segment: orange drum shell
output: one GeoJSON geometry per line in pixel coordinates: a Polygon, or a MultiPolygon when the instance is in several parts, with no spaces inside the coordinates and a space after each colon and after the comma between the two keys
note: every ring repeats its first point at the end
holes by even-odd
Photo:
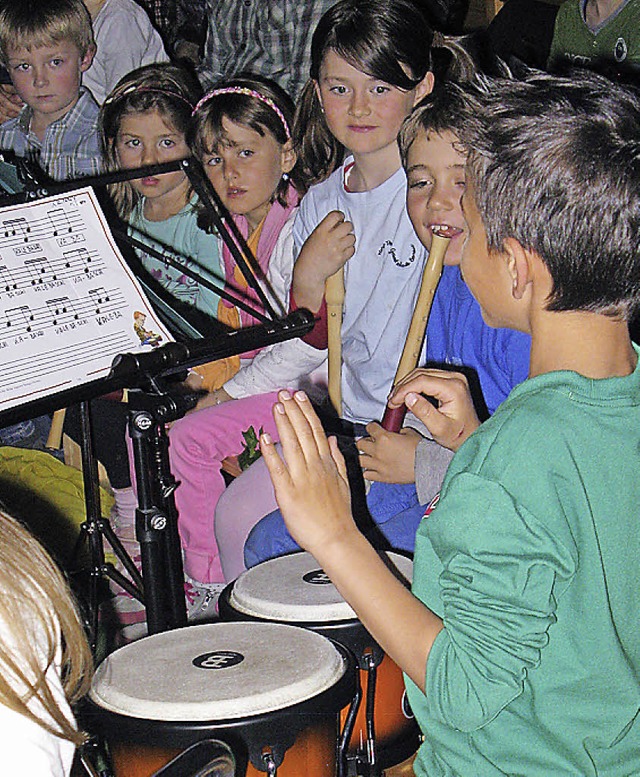
{"type": "MultiPolygon", "coordinates": [[[[325,718],[315,726],[299,733],[293,746],[287,750],[283,761],[277,770],[278,777],[328,777],[336,774],[336,763],[338,731],[337,715],[335,720],[325,718]]],[[[180,749],[166,749],[135,744],[114,742],[108,744],[115,777],[150,777],[180,753],[180,749]]],[[[237,773],[238,777],[263,777],[267,770],[259,771],[249,762],[244,772],[237,773]]],[[[216,738],[215,730],[208,735],[216,738]]],[[[233,753],[239,761],[240,753],[233,753]]]]}
{"type": "MultiPolygon", "coordinates": [[[[387,748],[393,750],[398,745],[401,752],[407,751],[401,759],[417,748],[419,732],[414,718],[406,715],[404,711],[405,686],[402,671],[381,649],[357,618],[346,620],[322,622],[309,622],[299,621],[287,623],[316,632],[342,645],[352,652],[358,664],[362,691],[362,699],[350,741],[349,752],[363,751],[362,743],[366,743],[366,702],[369,673],[365,668],[365,656],[371,652],[377,667],[376,687],[374,705],[374,725],[377,750],[384,765],[395,764],[395,760],[387,761],[384,752],[387,748]]],[[[234,583],[225,588],[219,600],[220,619],[227,621],[283,622],[279,620],[249,615],[236,609],[230,600],[234,583]]],[[[341,723],[346,719],[347,708],[342,712],[341,723]]]]}

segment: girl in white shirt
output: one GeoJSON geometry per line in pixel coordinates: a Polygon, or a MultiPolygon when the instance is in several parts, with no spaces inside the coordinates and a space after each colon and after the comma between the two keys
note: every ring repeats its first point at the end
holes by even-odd
{"type": "MultiPolygon", "coordinates": [[[[297,307],[306,307],[326,322],[325,280],[344,265],[345,292],[342,329],[342,414],[346,420],[360,425],[382,416],[416,300],[426,254],[414,232],[405,208],[406,181],[396,140],[402,123],[415,104],[432,89],[431,54],[432,31],[417,5],[409,0],[373,0],[365,4],[356,0],[341,0],[322,17],[312,39],[310,76],[297,112],[294,136],[307,181],[315,183],[303,199],[293,230],[297,256],[291,294],[297,307]]],[[[218,503],[214,524],[226,576],[231,579],[243,570],[243,545],[252,526],[276,507],[272,486],[263,463],[259,461],[232,483],[218,503]]],[[[326,330],[318,323],[309,340],[319,348],[326,347],[326,330]]]]}

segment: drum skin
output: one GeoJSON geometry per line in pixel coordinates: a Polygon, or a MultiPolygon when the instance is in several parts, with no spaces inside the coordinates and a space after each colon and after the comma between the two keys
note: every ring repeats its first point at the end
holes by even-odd
{"type": "Polygon", "coordinates": [[[271,756],[279,777],[330,777],[337,773],[340,711],[355,697],[357,670],[352,656],[342,647],[317,634],[318,642],[308,643],[303,629],[280,624],[214,624],[187,627],[145,638],[112,653],[95,671],[85,726],[107,742],[115,777],[149,777],[183,750],[199,740],[212,738],[227,743],[236,758],[238,777],[258,777],[267,773],[267,762],[262,758],[271,756]]]}

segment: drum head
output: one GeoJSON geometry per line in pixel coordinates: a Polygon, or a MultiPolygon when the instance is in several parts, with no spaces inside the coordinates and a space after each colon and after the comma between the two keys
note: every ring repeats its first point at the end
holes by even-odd
{"type": "Polygon", "coordinates": [[[100,707],[129,717],[167,721],[217,721],[236,720],[287,708],[311,698],[334,686],[346,671],[345,659],[330,641],[317,633],[282,624],[241,622],[205,624],[178,629],[147,637],[115,651],[99,665],[93,679],[90,697],[100,707]]]}
{"type": "MultiPolygon", "coordinates": [[[[263,619],[293,623],[325,623],[357,619],[354,611],[345,601],[311,554],[302,552],[273,559],[255,566],[240,575],[233,585],[229,598],[230,606],[244,615],[263,619]]],[[[392,552],[386,554],[391,565],[402,579],[410,583],[412,575],[412,562],[408,557],[392,552]]]]}

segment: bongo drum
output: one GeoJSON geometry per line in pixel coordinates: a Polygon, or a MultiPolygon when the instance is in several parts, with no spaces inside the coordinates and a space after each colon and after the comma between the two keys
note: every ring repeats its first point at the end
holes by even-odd
{"type": "MultiPolygon", "coordinates": [[[[236,757],[238,777],[257,777],[265,773],[282,777],[330,777],[344,774],[345,760],[338,746],[340,711],[355,698],[357,673],[355,663],[348,651],[323,636],[293,626],[271,623],[217,623],[186,627],[153,635],[116,650],[99,665],[93,678],[86,726],[106,740],[116,777],[148,777],[184,749],[200,740],[213,738],[227,744],[236,757]]],[[[343,750],[351,730],[343,733],[343,750]]]]}
{"type": "MultiPolygon", "coordinates": [[[[356,658],[365,699],[358,712],[349,749],[349,757],[366,765],[369,773],[398,763],[414,753],[419,744],[419,731],[407,702],[402,672],[373,639],[312,556],[304,551],[270,560],[247,570],[222,592],[219,602],[220,617],[225,621],[240,620],[280,622],[294,624],[324,635],[349,648],[356,658]]],[[[390,568],[407,583],[412,577],[412,562],[408,557],[395,553],[386,553],[390,568]]]]}

